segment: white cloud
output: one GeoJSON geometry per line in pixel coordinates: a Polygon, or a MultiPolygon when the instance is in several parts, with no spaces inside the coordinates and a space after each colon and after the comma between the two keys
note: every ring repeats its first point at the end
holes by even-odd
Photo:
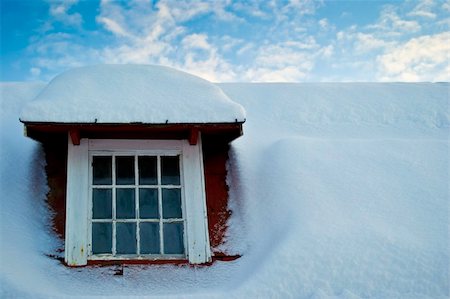
{"type": "Polygon", "coordinates": [[[212,51],[205,59],[198,59],[191,53],[187,53],[184,60],[182,64],[176,64],[172,65],[180,69],[190,73],[201,77],[212,82],[227,82],[235,80],[236,74],[230,64],[226,62],[218,55],[216,51],[212,51]]]}
{"type": "Polygon", "coordinates": [[[56,20],[64,24],[79,27],[82,23],[82,16],[78,13],[69,13],[70,8],[74,5],[77,4],[78,0],[67,0],[65,1],[51,2],[49,12],[52,17],[56,20]]]}
{"type": "Polygon", "coordinates": [[[159,63],[161,59],[169,55],[173,50],[172,42],[177,36],[183,32],[183,28],[176,24],[170,10],[164,2],[160,2],[156,5],[157,9],[153,10],[151,4],[147,1],[135,1],[131,3],[129,7],[120,6],[120,3],[103,0],[100,7],[101,11],[96,20],[101,24],[110,32],[115,35],[117,43],[104,48],[101,55],[103,62],[112,63],[159,63]]]}
{"type": "Polygon", "coordinates": [[[197,16],[206,14],[212,10],[211,4],[207,2],[201,1],[188,1],[182,0],[178,1],[170,0],[165,0],[158,2],[157,6],[161,11],[163,8],[165,16],[172,18],[177,22],[182,22],[190,20],[197,16]]]}
{"type": "Polygon", "coordinates": [[[333,56],[335,50],[333,45],[329,45],[327,46],[326,46],[321,49],[321,53],[324,58],[329,58],[333,56]]]}
{"type": "Polygon", "coordinates": [[[422,17],[430,19],[434,19],[436,18],[436,14],[432,11],[435,6],[435,2],[432,0],[420,0],[422,1],[418,1],[418,3],[414,9],[407,15],[412,16],[422,17]]]}
{"type": "Polygon", "coordinates": [[[207,42],[207,35],[203,34],[192,34],[183,38],[182,43],[181,41],[182,46],[188,49],[200,49],[209,50],[211,49],[211,45],[207,42]]]}
{"type": "Polygon", "coordinates": [[[285,42],[273,45],[270,44],[260,48],[258,55],[255,60],[256,63],[262,66],[266,66],[283,67],[291,65],[302,65],[308,68],[310,67],[309,54],[313,51],[310,51],[318,48],[318,46],[313,39],[310,44],[307,44],[299,42],[285,42]]]}
{"type": "Polygon", "coordinates": [[[315,61],[319,55],[330,54],[331,48],[326,48],[323,52],[313,37],[304,37],[304,41],[292,41],[282,42],[275,44],[267,44],[259,48],[254,59],[252,66],[242,72],[241,79],[248,81],[261,82],[265,81],[270,82],[295,82],[303,80],[310,73],[314,66],[315,61]]]}
{"type": "Polygon", "coordinates": [[[251,68],[246,71],[244,75],[244,80],[252,82],[297,82],[301,80],[306,77],[307,73],[303,71],[299,68],[294,66],[287,66],[281,68],[275,69],[263,67],[251,68]]]}
{"type": "Polygon", "coordinates": [[[234,11],[239,11],[240,13],[259,18],[266,19],[270,17],[269,13],[263,9],[264,2],[257,0],[253,0],[251,1],[241,1],[232,3],[231,6],[232,7],[234,11]]]}
{"type": "Polygon", "coordinates": [[[104,25],[106,29],[114,34],[121,36],[129,36],[131,35],[127,32],[126,32],[124,28],[115,21],[109,18],[105,17],[98,17],[97,20],[100,23],[104,25]]]}
{"type": "Polygon", "coordinates": [[[220,20],[231,22],[242,22],[245,21],[241,18],[235,15],[234,13],[227,9],[230,5],[232,1],[226,0],[224,1],[214,1],[212,5],[212,11],[218,18],[220,20]]]}
{"type": "Polygon", "coordinates": [[[335,72],[334,78],[343,78],[348,74],[353,74],[354,80],[383,81],[438,81],[449,80],[450,75],[448,66],[450,49],[450,38],[449,33],[439,33],[442,29],[442,18],[435,18],[430,15],[425,16],[425,11],[434,13],[437,4],[433,1],[423,0],[419,2],[407,2],[396,5],[388,5],[383,8],[377,21],[364,27],[355,26],[339,31],[336,35],[336,40],[332,43],[336,52],[333,56],[333,68],[335,72]],[[430,32],[426,36],[423,32],[430,32]]]}
{"type": "Polygon", "coordinates": [[[242,39],[238,38],[235,38],[228,35],[223,35],[225,36],[221,36],[220,38],[216,43],[220,44],[221,51],[224,52],[228,52],[232,50],[236,50],[236,48],[237,48],[241,49],[245,43],[246,44],[248,43],[242,39]]]}
{"type": "MultiPolygon", "coordinates": [[[[261,47],[257,47],[252,39],[246,40],[230,35],[211,35],[207,28],[203,31],[193,31],[185,24],[200,17],[205,17],[217,22],[222,22],[235,26],[237,22],[243,23],[243,19],[237,16],[236,10],[240,5],[229,0],[210,1],[162,0],[154,3],[150,0],[136,0],[125,3],[109,0],[101,0],[100,11],[96,18],[97,23],[112,36],[113,42],[98,49],[74,41],[73,36],[46,37],[42,42],[37,42],[32,48],[39,51],[42,57],[34,61],[37,67],[48,70],[65,69],[79,64],[83,65],[93,61],[97,63],[128,63],[161,64],[178,68],[214,81],[263,80],[264,78],[279,81],[283,78],[289,81],[299,80],[312,70],[315,58],[320,54],[324,57],[332,55],[333,46],[321,51],[314,39],[302,33],[307,30],[302,27],[302,19],[297,16],[312,15],[321,3],[314,0],[281,2],[276,1],[267,3],[256,1],[242,2],[240,7],[257,8],[253,13],[246,11],[254,17],[263,18],[265,23],[264,28],[271,40],[261,47]],[[226,55],[233,55],[240,58],[241,63],[230,63],[226,55]],[[279,42],[280,38],[287,41],[279,42]],[[296,36],[290,36],[291,31],[296,36]]],[[[59,13],[68,13],[71,5],[62,7],[59,13]]],[[[100,31],[96,34],[106,34],[100,31]]],[[[326,20],[322,20],[325,27],[326,20]]]]}
{"type": "Polygon", "coordinates": [[[382,35],[377,32],[367,33],[359,32],[356,28],[352,28],[346,31],[339,31],[336,35],[336,45],[339,50],[341,55],[344,56],[349,55],[350,52],[352,56],[350,58],[355,60],[358,59],[358,55],[366,55],[370,53],[382,51],[396,43],[390,41],[384,40],[382,35]]]}
{"type": "Polygon", "coordinates": [[[41,69],[36,67],[34,67],[30,68],[30,72],[29,70],[32,79],[36,80],[36,78],[38,78],[41,73],[41,69]]]}
{"type": "Polygon", "coordinates": [[[240,47],[236,53],[239,56],[244,55],[252,51],[256,46],[251,42],[247,42],[247,43],[240,47]]]}
{"type": "Polygon", "coordinates": [[[447,1],[443,3],[441,7],[442,9],[447,11],[450,12],[450,0],[447,0],[447,1]]]}
{"type": "Polygon", "coordinates": [[[377,60],[379,64],[379,79],[383,81],[450,81],[449,64],[450,42],[450,33],[446,32],[433,35],[430,35],[414,38],[404,43],[400,44],[389,52],[379,56],[377,60]]]}
{"type": "Polygon", "coordinates": [[[231,81],[236,78],[236,74],[231,65],[223,59],[222,55],[219,54],[219,49],[208,41],[208,36],[204,34],[192,34],[187,36],[180,42],[184,49],[184,56],[181,62],[173,62],[173,65],[181,69],[206,79],[213,82],[220,82],[231,81]]]}
{"type": "Polygon", "coordinates": [[[325,18],[321,19],[318,22],[318,23],[321,28],[321,29],[325,30],[329,28],[329,23],[327,19],[325,18]]]}
{"type": "MultiPolygon", "coordinates": [[[[238,81],[321,81],[325,78],[337,81],[344,80],[365,80],[437,80],[448,78],[449,65],[442,61],[445,39],[434,33],[435,28],[445,28],[445,19],[436,10],[450,8],[450,0],[441,5],[429,0],[413,1],[384,6],[377,20],[371,24],[363,26],[357,24],[340,28],[336,35],[336,25],[318,10],[324,3],[310,0],[286,1],[257,1],[233,2],[229,0],[210,1],[166,0],[157,1],[147,0],[134,0],[126,3],[108,0],[102,0],[96,20],[101,29],[92,34],[113,41],[99,47],[84,43],[77,34],[57,33],[46,34],[33,40],[28,50],[39,55],[32,66],[35,70],[28,69],[29,73],[39,76],[37,68],[44,74],[91,63],[130,63],[161,64],[184,70],[215,82],[238,81]],[[214,23],[213,27],[201,20],[214,23]],[[435,18],[426,13],[436,13],[435,18]]],[[[64,4],[55,1],[52,12],[53,22],[63,15],[77,15],[72,10],[77,0],[72,0],[64,4]]],[[[55,30],[52,22],[48,22],[50,30],[55,30]]]]}
{"type": "Polygon", "coordinates": [[[393,44],[391,43],[377,38],[372,34],[359,33],[361,32],[355,34],[355,40],[356,38],[355,46],[355,50],[360,53],[364,53],[379,49],[383,49],[393,44]]]}
{"type": "Polygon", "coordinates": [[[417,21],[413,20],[407,20],[400,17],[397,12],[397,7],[390,5],[385,6],[380,15],[378,22],[372,25],[368,26],[369,29],[373,29],[381,32],[385,35],[397,36],[401,34],[407,33],[408,34],[415,33],[421,30],[421,25],[417,21]]]}
{"type": "Polygon", "coordinates": [[[286,5],[281,9],[286,12],[288,11],[292,11],[296,14],[299,15],[314,14],[317,8],[317,7],[322,5],[322,1],[312,0],[289,0],[287,5],[286,5]]]}
{"type": "Polygon", "coordinates": [[[224,10],[217,5],[213,6],[210,2],[168,1],[157,2],[154,9],[142,9],[137,11],[120,6],[115,2],[103,1],[101,8],[101,15],[98,19],[111,32],[115,35],[118,41],[118,45],[108,47],[102,51],[103,61],[117,63],[149,63],[162,64],[184,70],[212,81],[229,81],[236,77],[230,66],[219,53],[219,49],[209,41],[209,36],[203,33],[190,33],[183,24],[189,20],[208,13],[213,14],[220,18],[225,18],[224,10]]]}

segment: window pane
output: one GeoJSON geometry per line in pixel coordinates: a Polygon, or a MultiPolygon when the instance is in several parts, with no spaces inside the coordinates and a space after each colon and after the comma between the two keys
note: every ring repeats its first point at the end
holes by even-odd
{"type": "Polygon", "coordinates": [[[182,218],[181,199],[181,190],[179,189],[162,189],[162,202],[163,214],[163,218],[167,219],[168,218],[182,218]]]}
{"type": "Polygon", "coordinates": [[[139,184],[144,185],[156,185],[157,183],[157,158],[154,156],[141,156],[139,157],[138,157],[139,179],[139,184]]]}
{"type": "Polygon", "coordinates": [[[119,156],[117,157],[116,158],[116,184],[121,185],[134,185],[135,183],[134,174],[135,176],[134,167],[134,157],[132,156],[119,156]]]}
{"type": "Polygon", "coordinates": [[[135,209],[136,211],[135,202],[135,189],[129,188],[120,188],[116,190],[116,218],[118,219],[135,218],[135,209]]]}
{"type": "Polygon", "coordinates": [[[149,188],[142,188],[140,189],[139,190],[139,210],[140,214],[139,214],[141,219],[147,219],[151,218],[156,219],[154,218],[159,218],[158,205],[158,191],[157,189],[149,188]]]}
{"type": "Polygon", "coordinates": [[[165,185],[179,185],[180,183],[180,177],[179,160],[179,156],[164,156],[166,157],[161,157],[161,176],[162,184],[165,185]]]}
{"type": "Polygon", "coordinates": [[[108,156],[94,156],[93,159],[93,184],[96,185],[111,185],[112,183],[112,157],[108,156]]]}
{"type": "Polygon", "coordinates": [[[119,254],[136,254],[136,223],[116,223],[116,253],[119,254]]]}
{"type": "Polygon", "coordinates": [[[184,254],[183,232],[184,228],[183,227],[183,223],[164,223],[164,229],[163,233],[164,237],[164,254],[184,254]]]}
{"type": "Polygon", "coordinates": [[[112,223],[92,223],[92,250],[93,254],[112,253],[112,223]]]}
{"type": "Polygon", "coordinates": [[[159,223],[150,223],[146,222],[144,223],[140,223],[140,254],[160,254],[160,242],[159,227],[159,223]]]}
{"type": "Polygon", "coordinates": [[[92,190],[93,202],[93,219],[111,219],[112,217],[112,190],[110,189],[94,189],[92,190]]]}

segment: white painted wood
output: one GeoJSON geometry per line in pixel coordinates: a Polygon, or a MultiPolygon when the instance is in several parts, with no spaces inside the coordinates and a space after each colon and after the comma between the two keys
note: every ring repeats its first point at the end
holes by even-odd
{"type": "Polygon", "coordinates": [[[183,161],[185,194],[187,239],[188,249],[188,259],[191,264],[199,264],[211,261],[211,255],[209,239],[206,204],[205,185],[204,180],[203,161],[201,135],[200,134],[197,145],[190,145],[186,139],[183,143],[183,161]]]}
{"type": "Polygon", "coordinates": [[[162,154],[166,154],[168,150],[182,150],[183,146],[184,140],[140,140],[122,139],[118,140],[114,139],[89,139],[89,151],[97,151],[95,150],[103,151],[111,151],[130,150],[137,151],[141,150],[145,151],[154,150],[159,152],[162,154]]]}
{"type": "MultiPolygon", "coordinates": [[[[79,146],[73,146],[69,137],[68,146],[66,222],[66,243],[65,260],[68,265],[77,266],[87,265],[87,258],[94,258],[90,252],[91,238],[90,227],[91,205],[89,176],[91,171],[89,156],[101,154],[114,156],[124,154],[135,154],[176,155],[181,153],[181,186],[172,186],[182,188],[183,219],[174,219],[185,223],[185,251],[190,263],[199,264],[211,261],[211,255],[208,229],[201,135],[199,135],[198,145],[190,145],[187,140],[95,140],[81,139],[79,146]]],[[[167,259],[183,257],[176,255],[147,256],[136,255],[132,256],[124,256],[119,258],[144,259],[155,259],[162,258],[167,259]]],[[[115,259],[120,257],[98,255],[94,259],[115,259]]],[[[173,220],[163,220],[169,222],[173,220]]]]}
{"type": "Polygon", "coordinates": [[[66,204],[65,247],[65,262],[71,266],[81,266],[87,264],[87,258],[88,250],[87,246],[88,236],[88,216],[89,184],[88,179],[89,167],[88,144],[87,139],[80,139],[80,145],[73,145],[70,136],[68,136],[67,178],[66,204]]]}

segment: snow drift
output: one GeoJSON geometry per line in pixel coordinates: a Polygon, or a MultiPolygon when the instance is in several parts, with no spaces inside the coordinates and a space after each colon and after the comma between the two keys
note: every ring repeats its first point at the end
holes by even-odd
{"type": "Polygon", "coordinates": [[[37,93],[42,84],[2,84],[1,139],[1,199],[0,295],[4,298],[35,298],[149,296],[199,298],[448,298],[450,253],[449,240],[449,131],[450,127],[449,84],[219,84],[226,94],[245,108],[247,112],[244,136],[233,142],[229,162],[230,207],[233,211],[229,226],[226,250],[244,255],[234,262],[216,262],[212,267],[142,266],[125,266],[124,276],[113,276],[114,268],[67,268],[45,254],[53,254],[59,243],[47,227],[49,213],[45,207],[45,177],[39,145],[23,136],[17,117],[21,107],[37,93]]]}

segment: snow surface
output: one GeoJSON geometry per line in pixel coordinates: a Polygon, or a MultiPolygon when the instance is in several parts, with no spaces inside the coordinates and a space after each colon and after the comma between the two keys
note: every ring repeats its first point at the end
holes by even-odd
{"type": "Polygon", "coordinates": [[[26,105],[20,116],[21,121],[36,122],[92,123],[148,123],[152,124],[175,123],[218,123],[243,122],[245,118],[245,112],[242,107],[228,98],[219,87],[205,80],[189,74],[163,66],[145,65],[97,65],[72,69],[54,78],[35,100],[26,105]]]}
{"type": "Polygon", "coordinates": [[[247,114],[243,137],[233,142],[229,160],[230,207],[233,211],[225,250],[244,255],[234,262],[216,262],[210,267],[168,266],[126,266],[123,276],[113,276],[114,268],[67,268],[45,254],[52,254],[61,244],[46,226],[50,216],[45,207],[45,176],[40,145],[22,136],[22,127],[17,119],[21,106],[35,95],[43,84],[1,84],[1,121],[0,298],[125,297],[212,298],[450,298],[449,267],[450,261],[449,210],[449,139],[450,121],[449,84],[353,84],[219,84],[227,95],[245,107],[247,114]]]}

